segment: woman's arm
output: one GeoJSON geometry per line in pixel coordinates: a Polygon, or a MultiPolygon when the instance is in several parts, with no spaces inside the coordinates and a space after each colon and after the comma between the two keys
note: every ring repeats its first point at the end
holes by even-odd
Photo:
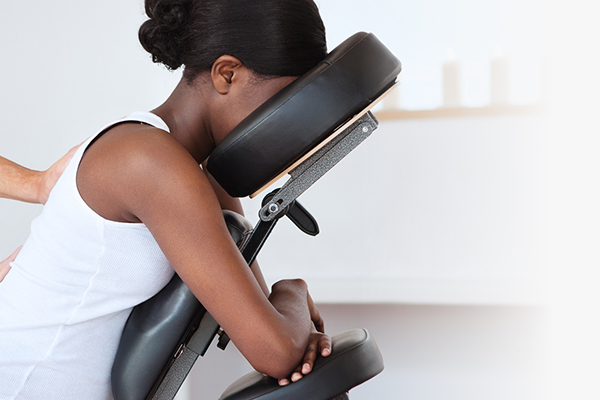
{"type": "Polygon", "coordinates": [[[0,197],[23,201],[25,202],[45,204],[52,189],[68,163],[79,146],[76,146],[49,168],[45,171],[36,171],[26,168],[0,156],[0,197]]]}
{"type": "Polygon", "coordinates": [[[256,370],[277,378],[287,378],[303,359],[313,328],[313,320],[318,314],[311,303],[306,284],[299,279],[275,284],[268,299],[232,240],[222,217],[221,207],[207,177],[187,151],[172,137],[158,130],[137,125],[117,128],[102,137],[88,149],[81,163],[77,178],[79,191],[88,205],[103,217],[114,220],[145,223],[171,264],[188,287],[228,334],[241,352],[256,370]]]}
{"type": "MultiPolygon", "coordinates": [[[[310,304],[309,309],[313,310],[311,314],[311,318],[314,322],[314,328],[309,340],[302,362],[294,371],[289,378],[284,378],[279,380],[280,385],[285,385],[290,383],[290,381],[296,381],[300,379],[305,375],[311,372],[318,353],[327,358],[331,353],[331,339],[328,335],[324,334],[324,324],[309,294],[310,304]]],[[[229,195],[211,175],[206,168],[206,162],[203,162],[202,167],[216,195],[222,209],[234,211],[243,216],[244,212],[239,198],[234,198],[229,195]]],[[[273,299],[270,295],[269,290],[257,261],[255,261],[250,268],[265,294],[273,304],[273,299]]]]}
{"type": "MultiPolygon", "coordinates": [[[[228,210],[233,211],[243,216],[244,216],[244,211],[239,198],[231,197],[212,176],[206,169],[206,162],[203,162],[202,168],[208,179],[214,191],[222,210],[228,210]]],[[[266,296],[269,297],[270,292],[257,261],[255,261],[250,268],[266,296]]]]}

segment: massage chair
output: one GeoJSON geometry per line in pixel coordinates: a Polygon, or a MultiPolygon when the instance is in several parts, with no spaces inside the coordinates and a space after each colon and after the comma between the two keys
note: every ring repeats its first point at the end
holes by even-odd
{"type": "MultiPolygon", "coordinates": [[[[370,109],[396,85],[401,68],[401,62],[371,33],[359,32],[346,40],[332,51],[314,68],[274,95],[234,128],[210,156],[207,166],[208,171],[232,197],[255,197],[286,174],[291,175],[282,187],[263,196],[259,222],[254,227],[240,215],[224,210],[223,215],[231,234],[247,263],[251,265],[279,219],[286,216],[302,231],[313,236],[319,233],[318,223],[296,199],[371,134],[379,126],[370,109]]],[[[176,274],[167,286],[152,298],[134,308],[124,328],[112,370],[112,387],[115,400],[162,400],[173,399],[199,356],[203,356],[216,337],[217,346],[223,350],[229,341],[227,335],[176,274]]],[[[347,399],[349,390],[383,371],[383,359],[373,338],[364,328],[332,335],[333,351],[329,357],[318,356],[312,372],[298,381],[285,386],[279,386],[277,380],[256,372],[245,375],[225,390],[219,400],[314,400],[347,399]]]]}

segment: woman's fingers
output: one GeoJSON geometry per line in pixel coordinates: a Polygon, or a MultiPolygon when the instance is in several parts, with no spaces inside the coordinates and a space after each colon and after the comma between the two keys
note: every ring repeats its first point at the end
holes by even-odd
{"type": "Polygon", "coordinates": [[[326,357],[328,357],[332,352],[332,340],[330,336],[325,334],[324,334],[320,336],[319,343],[319,348],[321,351],[321,356],[326,357]]]}
{"type": "Polygon", "coordinates": [[[326,357],[330,355],[332,351],[332,344],[331,337],[325,334],[320,333],[316,333],[312,335],[314,335],[316,339],[313,344],[311,343],[307,349],[303,362],[301,372],[305,375],[311,372],[313,368],[317,355],[319,354],[324,357],[326,357]]]}
{"type": "Polygon", "coordinates": [[[281,379],[277,380],[280,386],[284,386],[299,380],[312,371],[318,353],[322,355],[320,356],[327,357],[332,353],[332,340],[328,335],[318,332],[313,332],[310,337],[302,363],[291,374],[290,378],[281,379]]]}
{"type": "Polygon", "coordinates": [[[307,296],[307,300],[310,313],[311,319],[314,324],[317,331],[323,333],[325,332],[324,323],[323,319],[322,319],[318,310],[313,301],[312,297],[308,293],[307,296]]]}
{"type": "Polygon", "coordinates": [[[312,333],[303,359],[302,365],[300,370],[302,374],[307,374],[311,371],[314,364],[315,359],[316,359],[319,342],[319,336],[323,334],[316,333],[312,333]]]}
{"type": "Polygon", "coordinates": [[[310,316],[314,326],[315,331],[310,335],[309,339],[302,362],[292,373],[289,378],[278,380],[279,385],[283,386],[299,380],[312,371],[316,359],[318,354],[324,357],[329,356],[332,352],[332,342],[330,337],[324,333],[324,322],[309,293],[307,295],[308,307],[310,312],[310,316]]]}
{"type": "Polygon", "coordinates": [[[301,379],[302,379],[303,375],[302,370],[302,365],[299,365],[292,374],[290,379],[291,379],[292,382],[295,382],[301,379]]]}
{"type": "Polygon", "coordinates": [[[0,282],[2,282],[5,277],[8,273],[10,269],[10,265],[9,264],[15,260],[18,254],[22,248],[22,246],[21,246],[15,250],[7,259],[1,262],[0,263],[0,282]]]}
{"type": "Polygon", "coordinates": [[[278,382],[280,386],[284,386],[292,382],[295,382],[299,380],[303,377],[302,370],[302,364],[301,364],[292,372],[290,378],[286,379],[280,379],[278,382]]]}
{"type": "Polygon", "coordinates": [[[285,379],[282,379],[278,380],[279,385],[281,386],[285,386],[289,384],[291,380],[283,378],[285,379]]]}
{"type": "Polygon", "coordinates": [[[328,335],[317,332],[313,332],[309,340],[302,363],[292,373],[289,379],[281,379],[278,381],[280,386],[284,386],[292,382],[295,382],[301,379],[312,371],[316,359],[318,354],[321,354],[321,356],[326,357],[330,355],[332,351],[332,343],[331,339],[328,335]]]}

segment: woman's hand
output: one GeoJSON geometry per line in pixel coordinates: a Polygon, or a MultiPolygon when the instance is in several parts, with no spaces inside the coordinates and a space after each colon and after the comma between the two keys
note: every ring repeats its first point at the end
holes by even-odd
{"type": "Polygon", "coordinates": [[[290,379],[280,379],[278,383],[282,386],[289,384],[290,381],[295,382],[299,380],[305,375],[311,372],[318,354],[324,357],[326,357],[330,355],[332,351],[332,345],[331,338],[324,333],[324,322],[309,293],[307,298],[311,319],[313,323],[313,331],[310,335],[303,359],[302,364],[297,367],[291,375],[290,379]]]}
{"type": "Polygon", "coordinates": [[[304,357],[301,365],[296,368],[289,379],[279,379],[279,385],[284,386],[292,382],[296,382],[311,372],[318,354],[324,357],[326,357],[330,355],[332,351],[332,345],[331,338],[326,334],[320,332],[314,331],[310,336],[304,357]]]}
{"type": "Polygon", "coordinates": [[[0,282],[2,282],[5,277],[8,273],[10,269],[10,265],[9,264],[15,260],[22,247],[22,246],[16,249],[7,259],[1,262],[0,263],[0,282]]]}

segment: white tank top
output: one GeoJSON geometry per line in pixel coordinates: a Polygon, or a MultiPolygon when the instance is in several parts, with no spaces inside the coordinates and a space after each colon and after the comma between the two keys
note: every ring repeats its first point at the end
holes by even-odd
{"type": "MultiPolygon", "coordinates": [[[[0,399],[41,400],[111,400],[110,372],[123,328],[132,308],[151,297],[163,288],[173,276],[174,272],[148,229],[142,223],[122,223],[106,220],[90,209],[80,196],[76,184],[76,174],[82,156],[94,136],[79,148],[53,190],[40,216],[33,221],[30,235],[8,274],[0,286],[0,399]]],[[[103,131],[119,122],[136,121],[147,123],[168,132],[168,127],[158,116],[145,112],[137,112],[124,119],[108,126],[103,131]]]]}

